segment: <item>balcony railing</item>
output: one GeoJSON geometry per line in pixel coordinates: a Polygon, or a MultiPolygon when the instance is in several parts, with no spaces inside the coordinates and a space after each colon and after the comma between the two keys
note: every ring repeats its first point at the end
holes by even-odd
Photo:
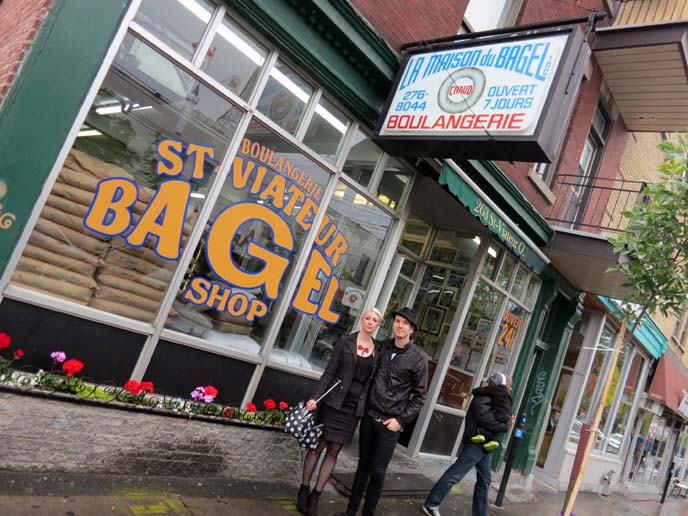
{"type": "Polygon", "coordinates": [[[635,203],[639,201],[640,194],[647,183],[643,181],[612,178],[585,177],[580,175],[560,174],[553,188],[557,198],[546,217],[552,226],[612,236],[624,232],[629,221],[621,215],[622,211],[631,210],[635,203]]]}

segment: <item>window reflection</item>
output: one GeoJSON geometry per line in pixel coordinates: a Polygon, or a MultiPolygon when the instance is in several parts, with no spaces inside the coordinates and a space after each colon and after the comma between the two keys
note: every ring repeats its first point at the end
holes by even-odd
{"type": "Polygon", "coordinates": [[[314,150],[322,157],[333,163],[338,155],[343,137],[350,123],[343,113],[333,106],[330,102],[323,98],[321,98],[316,108],[306,133],[302,142],[314,150]]]}
{"type": "MultiPolygon", "coordinates": [[[[157,251],[157,238],[149,235],[141,247],[135,248],[120,236],[112,238],[87,230],[83,222],[100,180],[118,177],[133,181],[138,189],[138,199],[132,206],[132,222],[137,222],[151,203],[162,181],[170,178],[156,174],[157,144],[165,138],[200,143],[214,148],[214,155],[206,154],[200,165],[204,178],[191,180],[192,189],[179,246],[186,244],[218,164],[222,158],[233,135],[233,128],[223,125],[222,118],[228,113],[237,114],[232,106],[133,36],[128,35],[101,87],[62,169],[13,278],[16,283],[76,303],[142,321],[152,321],[176,268],[176,260],[163,259],[157,251]]],[[[182,154],[183,169],[176,179],[190,180],[196,161],[182,154]]]]}
{"type": "Polygon", "coordinates": [[[143,0],[134,20],[183,56],[191,60],[196,49],[201,40],[206,26],[210,19],[215,7],[212,3],[202,0],[143,0]]]}
{"type": "Polygon", "coordinates": [[[354,328],[363,309],[374,270],[379,261],[392,219],[354,190],[343,183],[339,183],[327,212],[325,221],[317,233],[315,251],[325,253],[332,272],[328,275],[322,272],[317,276],[322,285],[335,285],[334,280],[339,281],[332,300],[327,300],[325,290],[311,292],[308,297],[312,303],[324,302],[339,318],[334,322],[324,322],[319,311],[317,318],[291,309],[282,325],[271,356],[271,360],[286,352],[299,355],[310,367],[323,368],[327,362],[337,339],[354,328]],[[346,247],[346,253],[340,256],[329,252],[339,245],[346,247]]]}
{"type": "Polygon", "coordinates": [[[313,92],[313,88],[293,71],[283,63],[278,61],[271,71],[269,79],[258,104],[258,110],[291,134],[295,134],[310,97],[313,92]]]}
{"type": "Polygon", "coordinates": [[[368,187],[373,172],[382,152],[370,139],[364,132],[356,129],[343,171],[353,179],[363,186],[368,187]]]}
{"type": "Polygon", "coordinates": [[[225,18],[218,27],[217,32],[200,67],[231,91],[247,101],[255,85],[260,68],[265,62],[267,51],[232,22],[229,18],[225,18]]]}

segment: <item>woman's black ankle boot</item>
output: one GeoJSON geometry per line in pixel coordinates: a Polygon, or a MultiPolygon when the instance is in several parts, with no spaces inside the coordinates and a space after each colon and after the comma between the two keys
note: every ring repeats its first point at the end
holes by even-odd
{"type": "Polygon", "coordinates": [[[308,506],[309,490],[309,486],[305,485],[301,485],[298,492],[297,497],[296,507],[298,512],[302,514],[307,514],[308,506]]]}
{"type": "Polygon", "coordinates": [[[321,492],[313,490],[308,497],[308,502],[307,513],[306,511],[307,516],[318,516],[318,505],[319,499],[321,492]]]}

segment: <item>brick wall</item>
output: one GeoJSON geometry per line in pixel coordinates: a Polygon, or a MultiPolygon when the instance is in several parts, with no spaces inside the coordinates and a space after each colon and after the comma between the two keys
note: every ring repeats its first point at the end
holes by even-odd
{"type": "Polygon", "coordinates": [[[21,67],[23,61],[37,34],[39,28],[53,4],[53,0],[5,0],[0,3],[0,52],[0,107],[4,100],[21,67]]]}
{"type": "Polygon", "coordinates": [[[0,392],[0,433],[3,437],[0,470],[108,474],[261,479],[269,481],[295,481],[300,477],[301,453],[294,438],[282,432],[129,411],[0,392]]]}
{"type": "Polygon", "coordinates": [[[386,41],[390,46],[396,50],[404,43],[452,35],[457,34],[466,8],[470,0],[408,0],[401,2],[390,0],[353,0],[351,2],[386,41]]]}

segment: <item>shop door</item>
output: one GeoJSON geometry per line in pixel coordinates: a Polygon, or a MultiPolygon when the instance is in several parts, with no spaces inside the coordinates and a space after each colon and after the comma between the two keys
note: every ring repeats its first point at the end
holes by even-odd
{"type": "Polygon", "coordinates": [[[634,483],[659,486],[663,476],[661,472],[666,470],[663,463],[665,457],[672,432],[672,425],[664,418],[647,410],[640,409],[636,418],[635,430],[632,445],[630,449],[628,458],[630,462],[627,475],[627,480],[634,483]]]}

